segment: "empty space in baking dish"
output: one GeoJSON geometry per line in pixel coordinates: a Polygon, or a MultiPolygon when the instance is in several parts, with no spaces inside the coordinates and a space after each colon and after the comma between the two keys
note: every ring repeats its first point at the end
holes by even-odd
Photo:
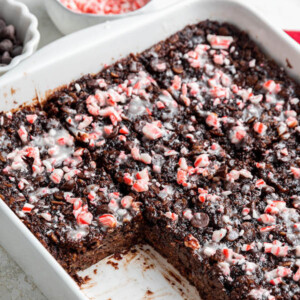
{"type": "MultiPolygon", "coordinates": [[[[77,78],[84,74],[98,72],[103,66],[127,55],[131,52],[139,52],[165,38],[188,25],[207,19],[230,22],[247,31],[254,40],[272,57],[278,61],[281,65],[286,67],[287,59],[293,68],[287,70],[290,74],[295,76],[300,74],[299,46],[279,29],[266,21],[254,11],[239,3],[227,0],[190,0],[181,2],[169,8],[153,14],[144,15],[109,23],[98,25],[70,35],[44,48],[10,72],[0,78],[0,111],[7,111],[33,99],[43,100],[52,90],[77,78]]],[[[0,239],[1,243],[22,268],[27,273],[33,277],[35,282],[47,297],[51,299],[87,299],[86,294],[92,299],[102,299],[95,296],[98,292],[97,288],[85,286],[84,293],[79,287],[6,205],[0,200],[0,239]]],[[[138,261],[134,261],[133,268],[133,277],[143,281],[146,287],[148,272],[141,269],[138,261]],[[141,278],[141,270],[146,275],[141,278]]],[[[112,266],[104,261],[99,263],[99,269],[110,267],[113,276],[119,276],[112,266]]],[[[103,276],[99,281],[99,290],[110,284],[108,276],[103,276]]],[[[159,273],[163,272],[158,268],[154,268],[156,282],[159,291],[161,281],[159,273]]],[[[125,293],[123,283],[116,279],[117,284],[112,288],[120,290],[114,292],[125,293]]],[[[135,288],[125,289],[128,295],[132,295],[131,299],[142,299],[139,297],[135,298],[135,288]]],[[[91,280],[86,283],[91,285],[100,273],[90,274],[91,280]]],[[[131,276],[124,267],[124,272],[121,277],[131,276]]],[[[95,266],[82,273],[87,275],[95,266]]],[[[156,299],[149,294],[146,299],[156,299]]],[[[165,264],[158,261],[158,267],[165,264]]],[[[150,292],[157,286],[150,287],[150,292]]],[[[119,261],[120,269],[123,261],[119,261]]]]}
{"type": "Polygon", "coordinates": [[[90,299],[105,300],[109,299],[114,300],[130,300],[134,299],[161,300],[175,300],[188,299],[201,300],[195,287],[191,286],[187,280],[181,276],[179,272],[171,265],[151,247],[147,245],[138,245],[123,254],[110,256],[85,270],[77,273],[80,276],[86,279],[86,283],[81,287],[84,294],[90,299]]]}

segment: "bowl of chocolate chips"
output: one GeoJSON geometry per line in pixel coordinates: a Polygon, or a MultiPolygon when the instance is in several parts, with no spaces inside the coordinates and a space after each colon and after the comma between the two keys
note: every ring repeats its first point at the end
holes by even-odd
{"type": "Polygon", "coordinates": [[[27,7],[23,4],[14,0],[1,0],[0,3],[0,75],[10,70],[22,61],[34,53],[37,48],[40,39],[40,35],[38,29],[38,22],[35,16],[30,13],[27,7]]]}

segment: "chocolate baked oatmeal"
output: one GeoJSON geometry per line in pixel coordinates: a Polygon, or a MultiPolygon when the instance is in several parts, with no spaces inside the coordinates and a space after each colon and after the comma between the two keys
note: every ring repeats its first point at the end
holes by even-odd
{"type": "Polygon", "coordinates": [[[140,54],[131,55],[104,69],[96,75],[86,75],[50,96],[43,106],[22,107],[18,112],[1,113],[0,150],[1,185],[0,196],[50,252],[72,276],[106,256],[129,248],[136,243],[149,243],[195,285],[203,299],[300,300],[300,125],[300,86],[258,48],[246,33],[229,24],[205,21],[198,24],[189,26],[140,54]]]}

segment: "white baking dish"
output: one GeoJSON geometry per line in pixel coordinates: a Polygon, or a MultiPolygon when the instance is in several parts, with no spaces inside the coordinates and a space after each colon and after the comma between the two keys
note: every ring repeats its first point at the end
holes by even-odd
{"type": "MultiPolygon", "coordinates": [[[[51,90],[69,82],[83,74],[99,71],[105,63],[109,64],[119,58],[133,52],[141,51],[160,40],[181,29],[185,26],[208,18],[233,23],[245,30],[264,48],[267,53],[278,61],[282,66],[286,66],[286,58],[293,67],[287,71],[294,76],[300,75],[300,46],[287,36],[273,24],[268,23],[264,18],[243,4],[234,1],[224,0],[188,0],[177,4],[172,7],[153,14],[140,16],[99,25],[68,36],[46,47],[0,79],[0,110],[9,110],[34,98],[43,99],[51,90]]],[[[33,236],[5,204],[1,200],[0,205],[0,242],[25,271],[33,277],[36,283],[49,299],[87,299],[76,284],[53,258],[33,236]]],[[[106,285],[104,278],[99,288],[106,285]]],[[[132,299],[134,299],[134,288],[132,288],[132,299]]],[[[104,299],[110,298],[107,294],[104,299]]],[[[166,297],[163,299],[174,299],[166,297]]]]}

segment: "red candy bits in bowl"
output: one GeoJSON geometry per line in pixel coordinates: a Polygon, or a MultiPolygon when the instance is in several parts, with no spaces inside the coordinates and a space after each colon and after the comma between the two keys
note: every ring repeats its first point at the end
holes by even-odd
{"type": "Polygon", "coordinates": [[[103,22],[131,16],[155,10],[155,3],[159,0],[83,0],[47,0],[45,3],[49,16],[58,28],[63,34],[68,34],[90,26],[98,24],[103,22]]]}
{"type": "Polygon", "coordinates": [[[99,15],[122,14],[137,10],[145,6],[151,0],[91,0],[87,1],[83,0],[60,0],[61,3],[69,9],[75,12],[80,13],[98,14],[99,15]]]}

